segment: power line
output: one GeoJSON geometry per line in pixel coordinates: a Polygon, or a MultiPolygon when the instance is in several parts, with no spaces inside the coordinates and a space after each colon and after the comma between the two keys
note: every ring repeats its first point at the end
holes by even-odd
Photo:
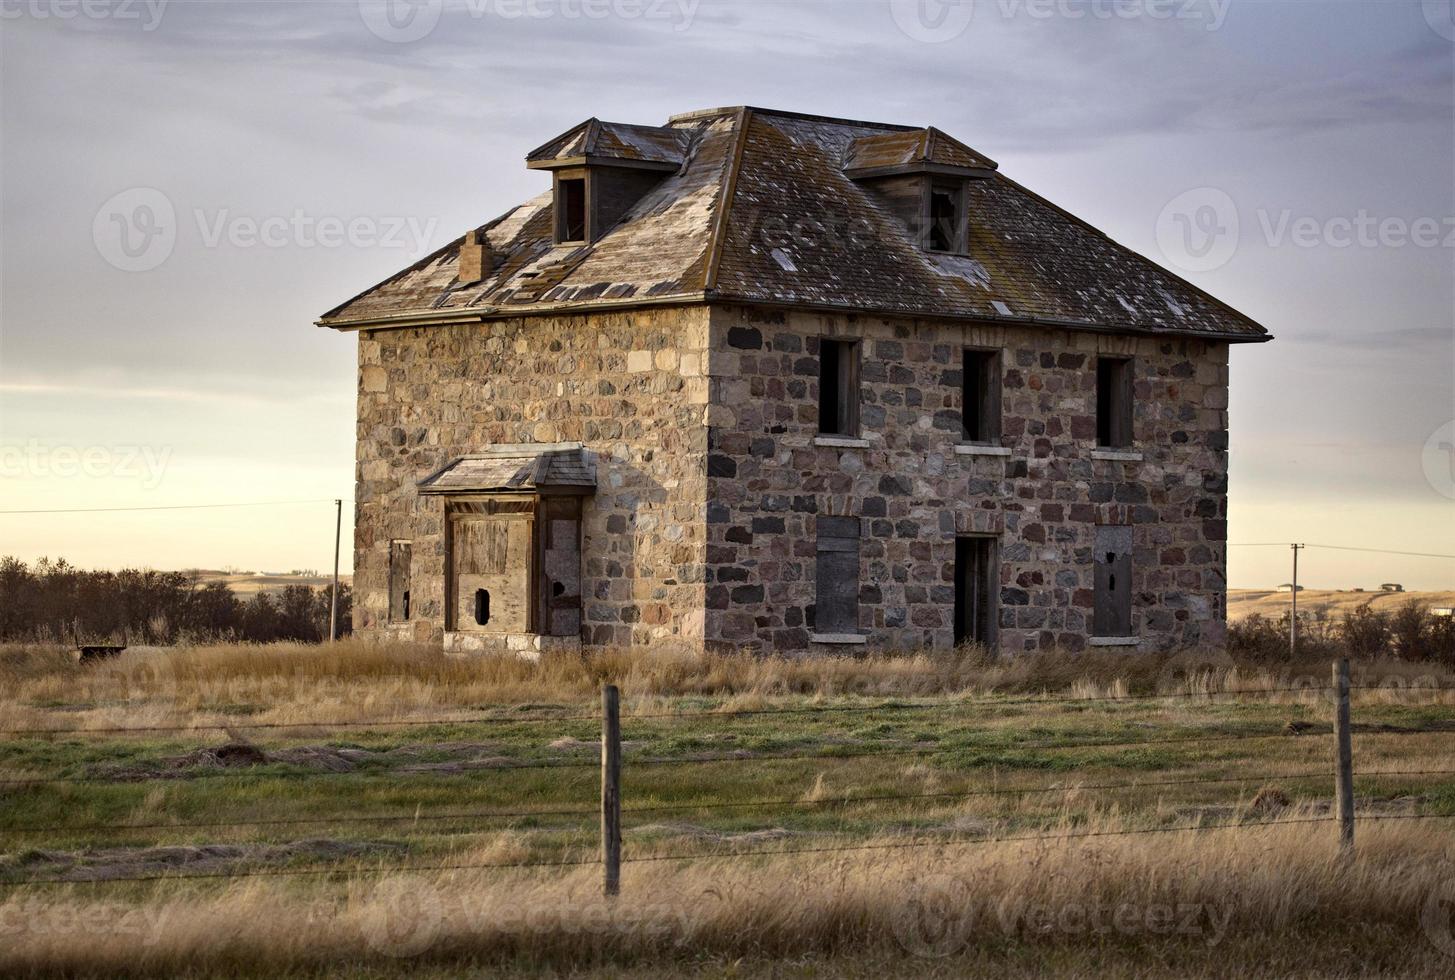
{"type": "MultiPolygon", "coordinates": [[[[1301,547],[1403,556],[1412,557],[1423,557],[1455,560],[1455,554],[1430,553],[1410,551],[1326,544],[1310,544],[1301,544],[1301,547]]],[[[1289,547],[1290,542],[1228,542],[1228,547],[1289,547]]]]}
{"type": "Polygon", "coordinates": [[[117,507],[8,510],[0,511],[0,515],[76,514],[84,513],[189,510],[204,509],[268,506],[284,506],[323,503],[333,503],[336,498],[319,498],[302,500],[266,501],[217,503],[184,505],[131,506],[117,507]]]}

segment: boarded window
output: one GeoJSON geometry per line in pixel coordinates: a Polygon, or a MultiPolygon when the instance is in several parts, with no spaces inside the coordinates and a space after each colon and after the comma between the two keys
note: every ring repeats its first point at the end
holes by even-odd
{"type": "Polygon", "coordinates": [[[998,591],[995,579],[995,540],[987,537],[961,537],[956,540],[955,580],[954,640],[957,646],[963,643],[978,643],[988,646],[993,645],[995,621],[994,599],[998,591]]]}
{"type": "Polygon", "coordinates": [[[560,179],[557,184],[555,201],[557,212],[557,242],[580,242],[586,239],[586,180],[582,178],[560,179]]]}
{"type": "Polygon", "coordinates": [[[997,443],[1001,435],[1001,360],[999,351],[966,349],[963,356],[962,420],[964,440],[974,443],[997,443]]]}
{"type": "Polygon", "coordinates": [[[411,581],[412,562],[411,557],[411,543],[407,541],[392,541],[390,545],[389,560],[389,618],[391,622],[402,622],[410,619],[411,581]]]}
{"type": "Polygon", "coordinates": [[[817,520],[815,630],[821,633],[852,633],[858,630],[860,522],[856,517],[819,516],[817,520]]]}
{"type": "Polygon", "coordinates": [[[533,554],[534,526],[533,513],[481,513],[491,509],[489,504],[452,504],[449,545],[451,578],[449,628],[468,631],[523,633],[533,630],[531,590],[536,564],[533,554]]]}
{"type": "Polygon", "coordinates": [[[963,205],[963,189],[959,183],[938,183],[932,185],[930,190],[928,223],[929,227],[928,245],[931,250],[949,252],[962,252],[966,250],[965,235],[965,209],[963,205]]]}
{"type": "Polygon", "coordinates": [[[542,633],[558,636],[580,636],[582,614],[580,531],[580,502],[575,496],[542,499],[542,574],[540,602],[542,611],[537,619],[542,633]]]}
{"type": "Polygon", "coordinates": [[[857,436],[859,423],[859,348],[856,342],[824,338],[820,340],[819,431],[824,434],[857,436]]]}
{"type": "Polygon", "coordinates": [[[1097,387],[1096,400],[1098,445],[1107,448],[1125,448],[1133,445],[1132,419],[1133,415],[1132,360],[1127,358],[1102,357],[1097,360],[1097,387]]]}
{"type": "Polygon", "coordinates": [[[1094,601],[1093,634],[1104,637],[1124,637],[1133,635],[1131,627],[1132,583],[1132,528],[1128,526],[1098,526],[1096,530],[1094,561],[1094,601]]]}

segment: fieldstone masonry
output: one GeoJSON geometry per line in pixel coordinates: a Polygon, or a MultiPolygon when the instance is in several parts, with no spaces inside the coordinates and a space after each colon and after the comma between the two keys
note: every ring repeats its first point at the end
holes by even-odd
{"type": "Polygon", "coordinates": [[[1222,342],[731,307],[697,306],[360,332],[355,628],[363,633],[438,640],[442,637],[445,587],[444,502],[417,492],[418,482],[459,456],[500,444],[580,441],[597,457],[598,489],[583,504],[583,644],[598,647],[677,639],[691,646],[789,652],[829,648],[814,644],[816,520],[820,514],[862,518],[859,628],[871,649],[946,648],[953,642],[955,536],[988,533],[999,539],[998,633],[1002,651],[1083,650],[1091,630],[1095,526],[1130,525],[1133,533],[1133,630],[1146,648],[1214,644],[1222,641],[1226,523],[1227,345],[1222,342]],[[824,445],[818,433],[818,343],[823,336],[861,343],[861,446],[824,445]],[[1002,455],[965,454],[960,427],[960,352],[967,346],[1002,350],[1002,455]],[[1134,438],[1141,461],[1100,459],[1095,449],[1095,358],[1100,353],[1134,357],[1134,438]],[[413,610],[408,622],[389,622],[388,560],[394,540],[411,541],[413,610]]]}
{"type": "Polygon", "coordinates": [[[1092,543],[1099,523],[1133,528],[1133,631],[1147,648],[1220,643],[1223,636],[1227,466],[1227,344],[1217,342],[850,316],[726,308],[713,312],[707,510],[707,639],[727,645],[782,651],[810,649],[814,610],[815,519],[820,513],[864,518],[860,581],[860,626],[872,648],[945,648],[953,642],[955,536],[989,532],[1000,540],[999,645],[1006,652],[1086,647],[1093,603],[1092,543]],[[818,343],[821,336],[861,341],[861,449],[816,444],[817,428],[818,343]],[[1002,349],[1004,456],[960,454],[960,351],[967,346],[1002,349]],[[1095,459],[1095,358],[1099,353],[1134,356],[1134,435],[1141,462],[1095,459]]]}
{"type": "Polygon", "coordinates": [[[416,484],[454,459],[499,444],[580,441],[597,457],[598,489],[583,507],[583,641],[590,646],[624,645],[677,637],[698,646],[703,638],[706,483],[708,314],[705,308],[510,319],[472,324],[360,332],[355,557],[355,629],[362,633],[438,641],[443,635],[446,579],[443,499],[419,494],[416,484]],[[407,622],[389,622],[388,568],[391,539],[412,542],[412,612],[407,622]]]}

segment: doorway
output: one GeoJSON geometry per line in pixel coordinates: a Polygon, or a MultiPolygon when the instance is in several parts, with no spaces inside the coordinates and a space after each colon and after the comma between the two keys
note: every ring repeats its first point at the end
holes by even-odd
{"type": "Polygon", "coordinates": [[[957,646],[966,643],[978,643],[994,649],[996,621],[995,606],[997,570],[996,565],[996,539],[987,535],[956,538],[955,579],[954,641],[957,646]]]}

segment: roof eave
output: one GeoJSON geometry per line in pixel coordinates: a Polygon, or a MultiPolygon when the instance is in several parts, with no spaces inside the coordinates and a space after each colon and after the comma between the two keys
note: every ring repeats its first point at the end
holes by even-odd
{"type": "Polygon", "coordinates": [[[566,158],[551,158],[527,161],[527,169],[548,171],[572,167],[597,166],[658,171],[666,173],[675,172],[681,168],[681,162],[643,160],[595,155],[584,155],[566,158]]]}

